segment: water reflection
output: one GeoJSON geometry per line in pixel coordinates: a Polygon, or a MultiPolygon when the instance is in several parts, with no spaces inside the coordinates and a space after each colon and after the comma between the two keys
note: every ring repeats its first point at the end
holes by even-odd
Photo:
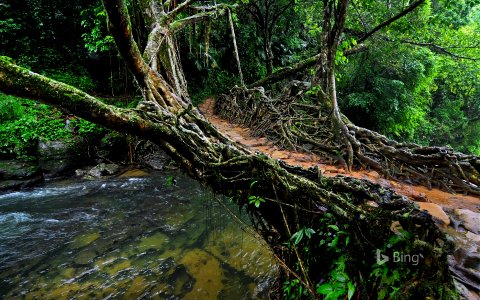
{"type": "Polygon", "coordinates": [[[168,185],[167,175],[155,173],[147,177],[88,182],[66,181],[52,183],[29,191],[0,195],[0,298],[11,299],[22,297],[34,299],[124,298],[129,299],[149,298],[168,299],[242,299],[265,298],[276,272],[274,261],[266,247],[258,237],[252,236],[244,226],[234,220],[218,202],[196,182],[178,173],[167,174],[176,176],[176,186],[168,185]]]}

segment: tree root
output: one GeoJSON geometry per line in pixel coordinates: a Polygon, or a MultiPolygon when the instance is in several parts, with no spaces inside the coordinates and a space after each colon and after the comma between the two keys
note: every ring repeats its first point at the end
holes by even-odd
{"type": "Polygon", "coordinates": [[[216,103],[218,114],[230,121],[250,128],[255,136],[265,136],[282,148],[314,153],[330,159],[348,170],[352,167],[373,169],[386,177],[410,183],[420,184],[431,188],[435,187],[450,192],[480,195],[480,157],[458,153],[447,147],[426,147],[409,143],[398,143],[378,133],[354,125],[343,116],[330,115],[341,135],[339,139],[326,118],[318,118],[318,107],[306,103],[303,99],[305,85],[301,82],[294,81],[275,98],[267,94],[262,87],[248,89],[241,87],[234,87],[228,95],[221,95],[216,103]]]}

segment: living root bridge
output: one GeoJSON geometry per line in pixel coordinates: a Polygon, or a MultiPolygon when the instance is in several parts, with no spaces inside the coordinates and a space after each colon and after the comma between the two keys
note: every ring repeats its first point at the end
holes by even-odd
{"type": "MultiPolygon", "coordinates": [[[[180,110],[181,104],[173,106],[148,106],[144,104],[135,109],[121,109],[103,103],[94,97],[74,88],[19,67],[6,58],[0,58],[0,91],[42,101],[86,119],[116,130],[132,133],[157,143],[193,177],[211,187],[216,191],[233,197],[240,206],[246,207],[258,229],[285,266],[285,278],[297,278],[314,297],[318,296],[315,286],[328,277],[329,267],[322,258],[325,254],[325,248],[313,245],[308,255],[282,245],[289,242],[292,234],[304,228],[322,229],[325,214],[333,215],[332,224],[350,224],[345,227],[352,241],[341,251],[349,255],[349,273],[356,286],[357,293],[363,297],[373,297],[381,286],[381,281],[366,282],[375,267],[375,249],[385,249],[390,240],[398,234],[398,230],[391,231],[392,224],[397,224],[408,234],[401,238],[405,241],[397,245],[397,251],[422,253],[425,259],[417,266],[410,265],[404,269],[401,288],[405,295],[424,297],[429,295],[436,299],[444,298],[455,290],[447,265],[448,243],[445,237],[437,228],[429,215],[421,212],[407,199],[368,182],[340,177],[326,178],[315,168],[306,170],[274,160],[260,153],[252,153],[228,138],[207,122],[198,110],[189,106],[180,110]],[[260,197],[266,201],[257,208],[246,200],[251,196],[260,197]],[[302,271],[298,271],[299,264],[302,271]]],[[[161,86],[162,92],[168,91],[168,86],[161,86]]],[[[147,72],[145,82],[152,72],[147,72]]],[[[169,99],[176,99],[173,93],[169,99]]],[[[162,82],[149,80],[158,84],[162,82]]]]}
{"type": "MultiPolygon", "coordinates": [[[[348,160],[345,154],[347,152],[342,145],[337,144],[330,126],[330,111],[324,111],[318,116],[322,108],[311,104],[304,100],[304,96],[310,85],[306,82],[292,81],[277,98],[267,95],[262,87],[250,88],[236,87],[227,95],[223,95],[216,101],[217,113],[227,120],[250,128],[255,135],[267,137],[277,145],[282,148],[311,152],[328,157],[345,165],[348,160]]],[[[468,193],[480,196],[480,157],[472,155],[466,155],[445,147],[423,147],[415,144],[399,143],[375,132],[354,125],[343,117],[351,136],[355,137],[354,154],[354,166],[373,169],[386,177],[426,186],[430,188],[434,187],[442,189],[452,193],[468,193]]]]}
{"type": "MultiPolygon", "coordinates": [[[[209,123],[197,109],[193,108],[187,94],[178,95],[173,87],[144,58],[132,35],[127,8],[124,0],[105,0],[104,5],[108,15],[110,32],[114,38],[119,51],[136,80],[143,95],[143,100],[135,109],[122,109],[103,103],[94,97],[72,87],[32,72],[16,65],[8,58],[0,58],[0,91],[45,102],[73,114],[112,129],[137,135],[157,143],[191,176],[219,192],[233,197],[240,206],[248,210],[258,230],[269,244],[284,267],[284,280],[297,279],[308,292],[310,298],[319,298],[317,287],[331,278],[330,274],[342,254],[344,263],[349,265],[345,269],[354,284],[355,293],[362,299],[376,298],[378,291],[394,286],[401,297],[414,298],[450,299],[455,290],[447,262],[449,243],[428,214],[421,212],[409,201],[391,191],[364,181],[340,177],[326,178],[315,168],[306,170],[274,160],[260,153],[253,153],[228,138],[209,123]],[[379,275],[375,255],[377,249],[385,250],[392,240],[396,241],[395,250],[404,253],[421,253],[424,258],[418,265],[388,264],[389,269],[379,275]],[[321,238],[328,228],[340,228],[350,239],[335,251],[321,243],[321,238]],[[317,231],[307,244],[291,244],[291,235],[307,228],[317,231]],[[252,197],[260,202],[259,208],[249,202],[252,197]],[[388,275],[399,274],[390,281],[388,275]]],[[[275,109],[273,114],[255,108],[252,112],[261,120],[269,119],[274,124],[285,127],[285,120],[278,117],[291,116],[275,109]]],[[[324,140],[312,138],[306,125],[305,131],[313,146],[327,144],[324,140]]],[[[242,91],[249,104],[263,106],[262,102],[251,102],[252,92],[242,91]]],[[[176,15],[193,1],[185,1],[170,13],[176,15]]],[[[286,110],[292,107],[290,102],[282,102],[286,110]]],[[[264,93],[254,90],[263,98],[264,93]]]]}

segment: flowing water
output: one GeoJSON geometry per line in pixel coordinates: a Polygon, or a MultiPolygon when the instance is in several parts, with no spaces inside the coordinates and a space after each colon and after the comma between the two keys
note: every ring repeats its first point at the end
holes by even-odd
{"type": "MultiPolygon", "coordinates": [[[[278,271],[267,246],[244,225],[236,220],[224,206],[196,182],[177,172],[168,174],[155,173],[145,177],[129,177],[95,181],[72,180],[52,182],[31,190],[0,195],[0,299],[151,299],[265,299],[278,271]]],[[[230,204],[231,209],[238,213],[238,208],[230,204]]]]}

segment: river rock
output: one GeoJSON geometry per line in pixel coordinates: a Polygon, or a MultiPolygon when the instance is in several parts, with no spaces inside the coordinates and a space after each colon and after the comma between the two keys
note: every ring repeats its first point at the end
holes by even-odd
{"type": "Polygon", "coordinates": [[[113,175],[117,173],[120,169],[120,168],[121,167],[116,164],[109,164],[101,163],[91,169],[88,173],[88,175],[97,178],[103,176],[113,175]]]}
{"type": "Polygon", "coordinates": [[[465,209],[454,209],[454,214],[460,219],[461,223],[465,229],[475,234],[480,234],[480,213],[476,213],[472,211],[465,209]]]}
{"type": "Polygon", "coordinates": [[[0,160],[0,180],[17,180],[28,179],[34,177],[38,174],[38,167],[35,163],[26,161],[14,160],[0,160]]]}
{"type": "Polygon", "coordinates": [[[414,202],[419,206],[420,210],[425,210],[432,216],[434,220],[444,225],[448,226],[450,223],[450,219],[443,209],[438,205],[433,203],[425,202],[414,202]]]}
{"type": "Polygon", "coordinates": [[[15,190],[17,190],[33,186],[38,183],[44,180],[41,176],[37,176],[29,179],[17,180],[0,180],[0,191],[15,190]]]}
{"type": "Polygon", "coordinates": [[[39,182],[43,179],[39,171],[39,167],[33,162],[17,160],[0,160],[0,191],[15,190],[28,187],[33,185],[39,182]]]}
{"type": "Polygon", "coordinates": [[[74,170],[83,164],[86,160],[80,158],[82,154],[81,148],[73,143],[69,143],[61,141],[40,141],[38,144],[38,163],[46,178],[52,178],[67,175],[74,172],[74,170]]]}

